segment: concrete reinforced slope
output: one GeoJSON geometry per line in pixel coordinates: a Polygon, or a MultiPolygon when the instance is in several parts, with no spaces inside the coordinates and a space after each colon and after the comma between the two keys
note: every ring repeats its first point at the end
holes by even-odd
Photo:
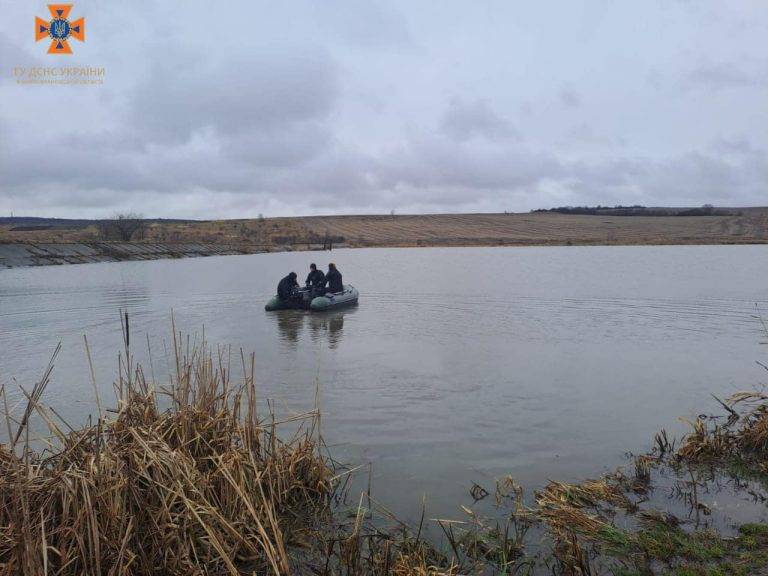
{"type": "Polygon", "coordinates": [[[248,254],[261,251],[248,247],[191,243],[165,244],[100,242],[102,243],[14,243],[0,244],[0,268],[8,268],[63,264],[73,264],[135,260],[149,260],[154,259],[196,257],[219,255],[248,254]]]}

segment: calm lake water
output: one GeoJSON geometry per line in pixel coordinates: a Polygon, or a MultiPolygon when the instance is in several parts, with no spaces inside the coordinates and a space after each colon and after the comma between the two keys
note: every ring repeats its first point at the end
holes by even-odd
{"type": "Polygon", "coordinates": [[[171,309],[180,330],[199,334],[204,326],[207,340],[255,352],[260,393],[286,409],[298,411],[313,408],[316,382],[320,385],[324,435],[337,459],[353,464],[373,462],[373,495],[400,515],[412,518],[425,494],[432,514],[459,516],[459,504],[471,502],[468,490],[474,481],[491,488],[495,477],[511,474],[518,482],[535,488],[550,479],[576,480],[594,476],[625,462],[625,452],[648,450],[654,433],[661,427],[680,433],[679,417],[719,411],[710,394],[721,396],[765,382],[767,374],[754,361],[768,361],[768,352],[756,313],[756,304],[768,314],[768,246],[706,246],[702,247],[595,247],[341,250],[330,253],[292,253],[0,270],[0,380],[12,388],[11,398],[19,398],[12,381],[29,386],[39,377],[59,340],[64,345],[44,400],[68,419],[81,422],[94,408],[82,336],[88,334],[103,397],[110,397],[121,341],[118,309],[129,310],[135,353],[141,359],[149,334],[159,381],[163,342],[169,338],[171,309]],[[293,269],[303,278],[312,260],[325,267],[330,258],[361,293],[360,306],[346,311],[313,315],[303,312],[266,313],[263,307],[281,277],[293,269]]]}

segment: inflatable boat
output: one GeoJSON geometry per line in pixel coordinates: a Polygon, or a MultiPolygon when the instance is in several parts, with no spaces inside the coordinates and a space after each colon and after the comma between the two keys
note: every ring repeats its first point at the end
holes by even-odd
{"type": "Polygon", "coordinates": [[[288,309],[302,309],[316,311],[322,311],[336,309],[355,304],[358,302],[359,293],[357,289],[350,285],[343,285],[343,292],[333,293],[328,293],[322,296],[311,297],[311,291],[307,289],[300,289],[299,293],[301,297],[290,301],[283,301],[276,295],[271,298],[265,306],[265,311],[272,311],[288,309]]]}
{"type": "Polygon", "coordinates": [[[326,294],[322,296],[318,296],[311,300],[310,305],[310,310],[315,311],[321,311],[339,308],[344,306],[356,304],[358,301],[359,293],[357,289],[350,285],[344,285],[342,292],[326,294]]]}

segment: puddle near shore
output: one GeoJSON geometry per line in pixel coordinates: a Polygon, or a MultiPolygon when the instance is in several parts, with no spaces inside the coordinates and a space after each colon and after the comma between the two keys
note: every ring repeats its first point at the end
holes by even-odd
{"type": "MultiPolygon", "coordinates": [[[[687,468],[674,470],[666,465],[652,472],[648,491],[641,493],[626,492],[630,499],[642,511],[662,511],[673,516],[680,521],[681,527],[687,531],[713,529],[726,537],[736,535],[739,524],[759,522],[768,522],[768,485],[757,480],[741,478],[715,468],[697,467],[691,476],[687,468]],[[694,478],[696,483],[695,490],[693,484],[694,478]]],[[[494,485],[479,486],[489,494],[476,502],[470,497],[465,506],[474,513],[490,519],[505,519],[508,511],[496,505],[494,485]]],[[[622,528],[635,529],[638,523],[631,517],[618,515],[616,524],[622,528]]],[[[527,489],[524,500],[527,506],[534,507],[533,489],[527,489]]],[[[454,520],[467,520],[466,513],[463,518],[458,516],[454,520]]]]}

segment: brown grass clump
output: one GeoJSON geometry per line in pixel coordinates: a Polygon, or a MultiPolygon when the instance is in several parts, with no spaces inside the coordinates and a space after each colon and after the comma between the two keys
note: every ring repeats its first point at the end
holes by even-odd
{"type": "Polygon", "coordinates": [[[686,420],[693,430],[684,437],[678,450],[674,455],[679,460],[701,463],[710,463],[735,458],[747,460],[765,467],[768,462],[768,395],[758,392],[741,392],[731,396],[726,402],[720,402],[729,412],[728,420],[722,424],[711,425],[702,417],[693,422],[686,420]],[[736,410],[742,406],[746,408],[741,414],[736,410]]]}
{"type": "Polygon", "coordinates": [[[586,544],[598,542],[609,534],[614,533],[614,528],[609,518],[617,508],[630,512],[635,510],[635,506],[626,495],[620,484],[614,478],[607,476],[598,480],[588,480],[580,484],[570,484],[552,481],[542,490],[536,493],[536,501],[538,508],[534,511],[537,518],[544,522],[553,541],[552,553],[558,564],[558,574],[573,576],[585,576],[593,573],[586,544]]]}
{"type": "Polygon", "coordinates": [[[288,441],[278,438],[275,419],[264,421],[257,416],[252,362],[241,383],[233,383],[224,353],[214,354],[204,345],[185,353],[179,343],[175,347],[176,370],[168,389],[157,390],[139,368],[125,368],[116,384],[118,403],[112,417],[101,416],[96,423],[76,430],[59,423],[39,401],[50,371],[28,396],[29,405],[22,420],[9,419],[10,444],[0,446],[0,574],[29,575],[121,575],[284,574],[291,571],[290,550],[307,539],[314,520],[324,509],[331,491],[331,475],[314,437],[315,412],[298,417],[304,421],[288,441]],[[46,421],[53,437],[47,450],[36,449],[29,439],[28,420],[34,411],[46,421]]]}
{"type": "Polygon", "coordinates": [[[768,395],[756,392],[744,392],[733,395],[729,400],[732,405],[745,404],[750,407],[742,419],[742,424],[736,435],[737,442],[743,450],[768,461],[768,395]]]}
{"type": "Polygon", "coordinates": [[[633,506],[621,488],[607,477],[597,480],[587,480],[577,485],[552,481],[542,491],[537,494],[537,501],[541,504],[555,502],[569,503],[581,507],[597,507],[602,501],[615,506],[627,509],[633,506]]]}
{"type": "Polygon", "coordinates": [[[458,565],[453,565],[446,568],[440,567],[430,563],[426,554],[422,551],[410,553],[399,553],[389,571],[382,570],[381,574],[389,574],[392,576],[453,576],[459,573],[458,565]]]}
{"type": "Polygon", "coordinates": [[[706,421],[700,418],[693,421],[683,420],[691,426],[692,431],[682,439],[681,444],[676,454],[679,458],[690,461],[701,462],[718,459],[731,452],[734,447],[733,438],[728,427],[715,424],[713,427],[709,427],[706,421]]]}

